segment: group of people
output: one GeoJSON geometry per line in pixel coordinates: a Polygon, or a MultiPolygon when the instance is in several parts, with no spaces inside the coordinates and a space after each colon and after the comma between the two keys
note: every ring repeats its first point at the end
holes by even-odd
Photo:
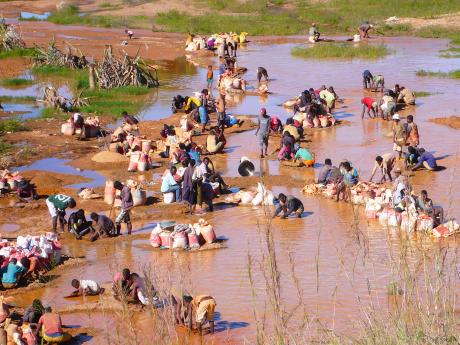
{"type": "Polygon", "coordinates": [[[22,314],[22,317],[16,313],[10,312],[13,307],[3,296],[0,299],[0,338],[2,343],[15,344],[38,345],[40,338],[49,344],[53,344],[69,342],[72,338],[70,334],[64,331],[64,328],[60,315],[54,312],[50,306],[44,307],[40,299],[34,299],[31,306],[27,307],[22,314]]]}
{"type": "Polygon", "coordinates": [[[366,113],[369,118],[381,118],[389,121],[399,107],[406,105],[415,105],[415,95],[412,90],[403,86],[395,85],[394,89],[384,89],[384,77],[381,75],[372,75],[368,69],[363,72],[363,89],[373,88],[376,92],[379,87],[383,93],[383,96],[378,100],[372,97],[367,96],[362,99],[361,98],[362,110],[361,116],[363,120],[366,113]]]}
{"type": "Polygon", "coordinates": [[[93,212],[89,215],[91,220],[87,220],[84,209],[80,209],[70,214],[67,221],[65,217],[67,209],[74,209],[77,205],[75,199],[69,196],[62,194],[56,194],[48,196],[46,202],[52,222],[52,228],[53,232],[57,233],[57,224],[59,223],[61,232],[64,232],[64,226],[66,223],[68,232],[73,234],[77,239],[81,239],[85,234],[90,234],[90,240],[94,241],[100,238],[119,236],[121,233],[121,224],[125,222],[129,236],[132,230],[132,225],[130,217],[130,212],[134,205],[130,187],[118,181],[114,181],[114,188],[121,193],[115,197],[121,200],[121,208],[114,222],[106,215],[93,212]]]}
{"type": "Polygon", "coordinates": [[[207,211],[213,212],[213,199],[215,195],[224,194],[229,188],[219,173],[216,172],[213,162],[207,156],[202,160],[196,160],[184,151],[183,159],[177,165],[173,165],[163,174],[161,188],[161,193],[174,193],[176,203],[182,201],[188,205],[191,214],[195,211],[197,203],[201,206],[203,202],[208,206],[207,211]]]}

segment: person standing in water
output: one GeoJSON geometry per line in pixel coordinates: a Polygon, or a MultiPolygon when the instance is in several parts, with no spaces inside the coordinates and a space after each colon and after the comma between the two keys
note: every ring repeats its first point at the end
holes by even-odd
{"type": "Polygon", "coordinates": [[[121,209],[115,221],[116,227],[116,235],[120,235],[121,229],[121,224],[123,221],[126,225],[129,236],[132,230],[132,225],[130,217],[130,211],[133,206],[133,200],[130,187],[127,186],[118,181],[114,181],[114,188],[121,191],[121,194],[117,198],[121,199],[121,209]]]}
{"type": "Polygon", "coordinates": [[[258,136],[260,148],[261,148],[261,153],[260,158],[263,158],[268,155],[268,145],[270,129],[270,124],[271,118],[267,114],[266,108],[262,108],[260,111],[260,115],[258,119],[258,126],[255,135],[258,136]]]}
{"type": "Polygon", "coordinates": [[[210,65],[208,66],[207,77],[207,88],[210,90],[212,90],[213,78],[213,70],[212,65],[210,65]]]}

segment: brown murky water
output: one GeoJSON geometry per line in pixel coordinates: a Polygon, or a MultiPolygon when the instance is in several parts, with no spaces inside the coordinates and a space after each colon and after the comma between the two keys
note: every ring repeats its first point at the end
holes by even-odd
{"type": "MultiPolygon", "coordinates": [[[[438,50],[446,48],[447,41],[409,38],[392,38],[384,40],[396,53],[377,61],[318,61],[297,59],[290,56],[292,44],[272,45],[251,45],[241,52],[240,65],[250,68],[246,78],[255,85],[255,67],[262,65],[267,68],[271,77],[270,89],[275,93],[267,98],[243,97],[238,106],[229,110],[236,114],[257,114],[260,107],[265,106],[271,114],[286,118],[289,113],[277,105],[307,88],[331,84],[346,103],[336,111],[336,117],[350,121],[349,125],[313,132],[309,146],[320,162],[329,157],[336,163],[345,158],[353,162],[365,179],[369,177],[375,155],[391,151],[390,124],[379,120],[360,119],[360,99],[365,95],[361,88],[361,73],[365,69],[384,74],[387,87],[397,83],[418,91],[429,91],[437,94],[417,100],[417,107],[399,112],[402,116],[414,114],[421,134],[421,146],[441,157],[440,164],[448,168],[444,171],[435,173],[417,172],[411,180],[417,191],[426,188],[435,202],[444,206],[448,215],[460,219],[460,178],[458,163],[460,143],[457,130],[428,122],[428,118],[459,114],[460,81],[446,79],[415,77],[417,69],[448,70],[460,68],[460,60],[438,58],[438,50]]],[[[390,266],[390,254],[399,250],[404,242],[410,246],[409,258],[414,261],[437,246],[446,247],[453,253],[457,248],[458,238],[437,241],[419,235],[407,240],[401,239],[398,231],[384,228],[377,221],[369,222],[359,217],[360,236],[350,228],[355,219],[351,206],[318,197],[307,197],[289,186],[289,179],[305,180],[314,176],[314,171],[285,168],[273,160],[262,164],[267,176],[284,174],[288,184],[275,187],[274,193],[282,192],[298,196],[304,202],[306,214],[302,219],[275,220],[273,226],[281,276],[283,301],[292,306],[296,300],[287,253],[292,252],[295,260],[295,272],[302,290],[302,297],[310,317],[318,318],[326,327],[345,334],[354,334],[356,322],[362,317],[362,309],[371,303],[383,310],[391,308],[391,301],[386,297],[387,285],[395,278],[390,266]]],[[[255,335],[254,310],[263,311],[266,298],[266,289],[261,270],[254,268],[254,287],[248,280],[248,254],[259,260],[262,246],[257,224],[264,221],[263,209],[245,207],[219,209],[207,218],[215,227],[217,234],[229,238],[227,249],[206,252],[178,253],[150,250],[146,240],[126,238],[125,243],[91,244],[87,242],[69,243],[65,250],[72,255],[85,255],[89,261],[87,265],[68,270],[43,291],[36,291],[24,296],[23,303],[29,303],[36,295],[58,307],[81,302],[62,299],[70,291],[69,280],[75,277],[109,283],[115,270],[126,266],[139,270],[150,263],[162,276],[177,280],[181,272],[190,272],[192,292],[212,294],[216,299],[218,315],[217,327],[222,337],[229,335],[236,343],[251,342],[255,335]],[[254,302],[253,288],[257,294],[254,302]]],[[[205,70],[190,68],[189,73],[170,80],[166,90],[160,89],[155,103],[143,112],[145,119],[157,119],[168,112],[172,94],[188,94],[205,86],[205,70]]],[[[239,158],[243,155],[256,159],[258,147],[253,131],[229,137],[228,146],[232,149],[225,161],[217,161],[217,168],[227,176],[235,176],[239,158]]],[[[78,316],[78,322],[86,326],[93,321],[78,316]]],[[[147,229],[153,225],[139,224],[147,229]]],[[[73,317],[65,315],[64,321],[73,317]]]]}

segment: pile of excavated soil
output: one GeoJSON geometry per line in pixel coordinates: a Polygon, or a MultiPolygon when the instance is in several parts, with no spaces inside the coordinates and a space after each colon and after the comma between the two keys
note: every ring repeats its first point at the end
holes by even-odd
{"type": "Polygon", "coordinates": [[[91,160],[98,163],[117,163],[128,162],[128,158],[120,154],[115,152],[106,151],[102,151],[92,156],[91,160]]]}
{"type": "Polygon", "coordinates": [[[430,119],[430,121],[438,124],[442,124],[456,129],[460,129],[460,116],[449,116],[451,117],[442,118],[438,118],[430,119]]]}

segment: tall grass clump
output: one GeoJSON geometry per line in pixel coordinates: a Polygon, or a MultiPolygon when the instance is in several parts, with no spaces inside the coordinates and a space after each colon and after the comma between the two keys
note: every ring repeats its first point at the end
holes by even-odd
{"type": "Polygon", "coordinates": [[[445,78],[460,79],[460,70],[455,70],[447,72],[438,71],[418,70],[416,73],[417,76],[424,77],[436,77],[445,78]]]}
{"type": "Polygon", "coordinates": [[[35,50],[28,48],[16,48],[8,51],[6,50],[1,50],[0,53],[0,59],[12,58],[17,57],[29,57],[33,56],[33,51],[35,50]]]}
{"type": "Polygon", "coordinates": [[[16,132],[23,131],[27,129],[20,120],[14,119],[9,119],[7,120],[0,120],[0,134],[11,133],[16,132]]]}
{"type": "Polygon", "coordinates": [[[311,59],[355,59],[353,58],[362,59],[380,59],[390,54],[390,50],[384,45],[378,45],[358,44],[358,45],[343,43],[319,43],[321,44],[316,44],[310,47],[294,47],[291,52],[293,56],[311,59]]]}
{"type": "Polygon", "coordinates": [[[33,85],[33,80],[29,79],[21,78],[9,78],[1,80],[0,79],[0,84],[4,86],[16,87],[23,86],[33,85]]]}
{"type": "Polygon", "coordinates": [[[114,16],[102,16],[80,15],[79,8],[74,5],[67,5],[63,9],[52,12],[50,16],[48,17],[48,21],[56,24],[67,25],[85,25],[101,27],[107,28],[114,27],[121,27],[127,25],[127,22],[120,17],[114,16]]]}

